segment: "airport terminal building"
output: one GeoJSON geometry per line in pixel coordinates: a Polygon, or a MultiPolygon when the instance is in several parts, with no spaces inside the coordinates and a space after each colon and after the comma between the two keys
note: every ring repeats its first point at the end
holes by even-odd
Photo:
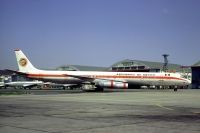
{"type": "Polygon", "coordinates": [[[192,88],[196,88],[200,89],[200,61],[196,63],[192,66],[191,65],[192,75],[192,88]]]}
{"type": "MultiPolygon", "coordinates": [[[[117,71],[134,72],[158,72],[162,71],[163,65],[163,63],[159,62],[153,62],[147,61],[135,60],[125,59],[127,60],[123,60],[116,63],[112,65],[109,69],[109,70],[113,71],[117,71]]],[[[182,65],[172,64],[168,64],[168,70],[171,72],[175,72],[179,71],[178,72],[182,71],[180,67],[182,65]]]]}
{"type": "MultiPolygon", "coordinates": [[[[158,72],[162,71],[163,65],[163,63],[159,62],[154,62],[146,61],[134,60],[126,59],[115,63],[109,67],[102,67],[90,66],[72,65],[62,65],[55,69],[59,70],[63,70],[76,71],[78,70],[83,71],[107,71],[124,72],[158,72]]],[[[181,71],[191,72],[190,68],[182,68],[181,65],[175,64],[168,64],[168,71],[171,72],[183,72],[181,71]]]]}

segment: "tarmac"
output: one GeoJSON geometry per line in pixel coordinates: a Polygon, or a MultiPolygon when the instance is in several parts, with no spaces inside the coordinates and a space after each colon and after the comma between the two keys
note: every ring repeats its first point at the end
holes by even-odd
{"type": "Polygon", "coordinates": [[[0,133],[162,133],[200,133],[200,90],[187,89],[189,90],[179,90],[175,92],[172,90],[133,90],[109,91],[101,93],[94,93],[73,92],[65,90],[57,90],[63,93],[62,94],[56,93],[49,93],[44,89],[41,94],[32,92],[32,93],[17,95],[0,95],[0,133]]]}

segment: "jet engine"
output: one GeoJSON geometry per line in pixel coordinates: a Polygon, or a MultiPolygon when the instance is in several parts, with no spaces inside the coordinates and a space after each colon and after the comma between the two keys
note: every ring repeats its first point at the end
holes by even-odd
{"type": "Polygon", "coordinates": [[[127,89],[128,87],[128,83],[124,82],[114,81],[110,80],[112,81],[100,81],[97,83],[95,84],[98,86],[104,88],[104,87],[107,88],[120,88],[127,89]]]}

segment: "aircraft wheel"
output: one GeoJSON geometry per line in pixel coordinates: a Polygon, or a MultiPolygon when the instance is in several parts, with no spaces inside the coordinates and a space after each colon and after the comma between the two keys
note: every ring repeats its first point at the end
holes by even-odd
{"type": "Polygon", "coordinates": [[[98,87],[94,90],[97,92],[103,92],[104,90],[104,88],[100,87],[98,87]]]}
{"type": "Polygon", "coordinates": [[[174,91],[177,91],[178,90],[178,86],[174,86],[174,91]]]}

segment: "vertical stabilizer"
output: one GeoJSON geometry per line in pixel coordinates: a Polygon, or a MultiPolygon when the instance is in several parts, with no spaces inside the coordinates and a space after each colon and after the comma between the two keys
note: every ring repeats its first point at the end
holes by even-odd
{"type": "Polygon", "coordinates": [[[20,72],[30,72],[34,71],[34,72],[39,70],[37,69],[33,66],[29,60],[21,50],[17,49],[16,48],[15,52],[17,60],[17,62],[19,69],[20,72]]]}

